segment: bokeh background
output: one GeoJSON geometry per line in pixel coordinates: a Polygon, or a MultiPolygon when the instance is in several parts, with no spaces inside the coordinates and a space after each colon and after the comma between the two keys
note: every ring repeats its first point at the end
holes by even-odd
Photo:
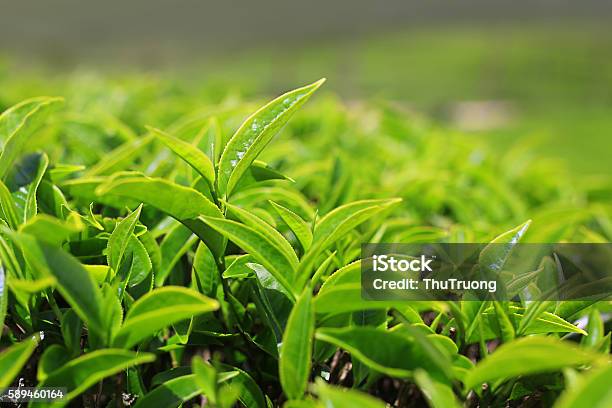
{"type": "Polygon", "coordinates": [[[15,98],[53,91],[53,83],[64,77],[84,75],[122,78],[125,74],[173,77],[180,86],[225,90],[246,96],[270,95],[327,76],[326,89],[335,91],[348,103],[362,99],[390,101],[462,130],[465,134],[503,150],[516,143],[524,143],[538,155],[567,162],[577,177],[607,177],[611,176],[612,128],[612,3],[604,1],[467,1],[437,0],[422,2],[400,0],[370,1],[313,0],[302,2],[275,0],[244,1],[144,0],[89,2],[73,0],[36,1],[32,0],[0,1],[0,110],[16,102],[15,98]]]}

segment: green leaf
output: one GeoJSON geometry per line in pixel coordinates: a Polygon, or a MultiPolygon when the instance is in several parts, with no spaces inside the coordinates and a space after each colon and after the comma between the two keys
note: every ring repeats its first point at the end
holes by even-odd
{"type": "Polygon", "coordinates": [[[245,172],[278,131],[282,128],[292,115],[322,84],[326,80],[322,79],[313,84],[291,91],[275,99],[257,111],[247,119],[243,123],[228,142],[220,158],[218,173],[218,192],[221,197],[229,197],[245,172]]]}
{"type": "Polygon", "coordinates": [[[460,407],[460,406],[451,388],[445,384],[432,379],[425,370],[420,369],[416,370],[414,375],[415,381],[420,388],[428,402],[429,406],[433,408],[445,408],[460,407]]]}
{"type": "Polygon", "coordinates": [[[26,234],[15,234],[14,236],[18,241],[29,264],[42,270],[42,277],[48,274],[52,275],[57,281],[58,290],[79,316],[82,320],[86,322],[89,329],[99,334],[105,333],[105,325],[100,312],[100,307],[102,303],[102,297],[98,287],[88,272],[74,257],[60,249],[44,242],[38,241],[26,234]]]}
{"type": "Polygon", "coordinates": [[[0,179],[4,180],[10,168],[22,152],[28,141],[30,136],[42,125],[49,112],[58,105],[63,102],[63,98],[51,97],[39,97],[26,100],[8,109],[0,115],[0,140],[4,141],[4,145],[0,157],[0,179]]]}
{"type": "Polygon", "coordinates": [[[127,313],[122,328],[115,334],[114,345],[129,348],[165,327],[182,320],[190,318],[196,315],[216,310],[219,306],[217,301],[206,297],[193,290],[181,287],[167,286],[149,292],[133,304],[127,313]]]}
{"type": "Polygon", "coordinates": [[[131,213],[118,223],[112,233],[108,241],[107,250],[107,261],[109,266],[115,271],[119,271],[120,265],[132,234],[140,216],[142,205],[142,203],[138,208],[131,213]]]}
{"type": "Polygon", "coordinates": [[[135,156],[149,144],[153,139],[153,135],[146,135],[146,136],[133,139],[128,141],[111,151],[105,154],[95,165],[90,167],[85,173],[85,177],[93,177],[95,176],[111,174],[115,171],[125,170],[131,164],[135,156]]]}
{"type": "Polygon", "coordinates": [[[302,259],[299,268],[298,275],[307,277],[311,267],[322,250],[326,249],[353,229],[373,216],[383,211],[400,202],[402,199],[383,199],[379,200],[367,200],[357,201],[337,208],[326,215],[317,222],[314,231],[312,245],[302,259]]]}
{"type": "Polygon", "coordinates": [[[196,147],[184,141],[153,127],[147,126],[147,129],[165,145],[197,171],[212,187],[215,181],[215,171],[214,166],[210,158],[196,147]]]}
{"type": "Polygon", "coordinates": [[[599,355],[577,347],[570,343],[547,337],[538,337],[534,336],[515,340],[500,347],[488,357],[477,364],[467,375],[464,382],[466,389],[475,389],[483,383],[525,375],[555,371],[569,367],[595,363],[606,358],[599,355]]]}
{"type": "Polygon", "coordinates": [[[134,352],[125,350],[115,349],[101,349],[83,355],[70,361],[60,368],[50,373],[46,379],[38,384],[38,388],[47,387],[63,387],[67,388],[68,393],[64,395],[64,399],[57,403],[41,403],[37,406],[63,406],[91,386],[104,378],[115,374],[135,365],[151,362],[155,360],[155,355],[148,353],[134,352]]]}
{"type": "Polygon", "coordinates": [[[201,217],[202,220],[218,232],[231,240],[251,255],[269,271],[288,292],[293,293],[293,291],[290,283],[293,279],[294,269],[294,264],[270,239],[254,229],[250,227],[237,222],[220,218],[206,217],[201,217]]]}
{"type": "Polygon", "coordinates": [[[283,340],[280,352],[279,369],[280,379],[283,389],[289,399],[297,399],[301,398],[306,390],[310,373],[313,342],[314,322],[314,313],[312,305],[312,295],[311,290],[308,286],[297,300],[289,316],[283,337],[283,340]]]}
{"type": "Polygon", "coordinates": [[[19,232],[31,235],[54,246],[59,246],[71,236],[83,230],[84,226],[79,218],[72,217],[65,221],[59,219],[45,214],[38,214],[31,218],[19,228],[19,232]]]}
{"type": "MultiPolygon", "coordinates": [[[[528,326],[523,329],[522,335],[557,333],[577,333],[586,335],[585,331],[558,316],[548,312],[540,312],[539,317],[532,319],[528,326]]],[[[482,335],[482,340],[491,340],[499,337],[499,319],[491,307],[480,314],[477,319],[479,327],[468,334],[467,339],[467,343],[478,342],[482,335]]],[[[520,307],[510,307],[509,319],[516,325],[522,318],[520,307]]]]}
{"type": "Polygon", "coordinates": [[[284,188],[277,186],[259,186],[235,193],[231,200],[232,204],[241,206],[247,208],[252,207],[262,202],[262,197],[282,204],[291,209],[303,218],[311,218],[314,214],[313,210],[307,198],[301,193],[292,189],[284,188]]]}
{"type": "Polygon", "coordinates": [[[14,378],[18,375],[22,368],[28,361],[38,344],[39,340],[38,336],[30,336],[30,337],[4,350],[0,354],[0,371],[2,374],[0,377],[0,389],[3,389],[11,384],[14,378]]]}
{"type": "Polygon", "coordinates": [[[61,332],[67,350],[73,355],[78,355],[81,351],[81,346],[80,342],[83,329],[82,322],[73,309],[68,309],[63,315],[61,321],[61,332]]]}
{"type": "Polygon", "coordinates": [[[313,237],[310,226],[298,215],[292,211],[270,200],[270,203],[281,218],[295,235],[304,251],[308,250],[312,242],[313,237]]]}
{"type": "Polygon", "coordinates": [[[215,368],[210,363],[205,362],[201,357],[197,356],[192,359],[192,371],[195,375],[195,380],[202,392],[212,404],[215,404],[217,399],[217,373],[215,368]]]}
{"type": "Polygon", "coordinates": [[[612,365],[608,365],[599,369],[590,371],[579,378],[574,386],[568,388],[555,403],[554,408],[579,408],[583,407],[596,408],[604,408],[612,406],[612,390],[610,386],[610,380],[612,377],[612,365]]]}
{"type": "Polygon", "coordinates": [[[17,213],[17,208],[15,204],[12,196],[9,190],[5,184],[0,180],[0,206],[2,210],[2,217],[12,229],[16,229],[20,223],[17,213]]]}
{"type": "Polygon", "coordinates": [[[391,307],[401,307],[402,302],[398,301],[376,301],[366,300],[361,297],[362,289],[360,283],[347,283],[333,286],[318,294],[315,298],[314,302],[316,313],[320,315],[332,316],[349,312],[368,310],[374,310],[387,309],[391,307]]]}
{"type": "Polygon", "coordinates": [[[219,272],[213,256],[208,247],[201,243],[197,247],[195,254],[192,267],[192,282],[200,292],[207,296],[214,296],[220,280],[219,277],[219,272]]]}
{"type": "Polygon", "coordinates": [[[605,326],[598,309],[593,307],[589,313],[588,322],[586,329],[588,335],[583,337],[582,344],[586,345],[590,347],[595,347],[601,339],[603,339],[605,332],[605,326]]]}
{"type": "MultiPolygon", "coordinates": [[[[8,302],[8,291],[7,284],[8,278],[5,272],[4,266],[0,258],[0,328],[4,328],[4,322],[7,310],[8,302]]],[[[0,339],[2,336],[2,332],[0,332],[0,339]]]]}
{"type": "Polygon", "coordinates": [[[38,363],[37,372],[37,378],[38,382],[44,381],[52,372],[58,369],[70,360],[70,355],[64,347],[57,344],[53,344],[48,347],[45,350],[42,354],[38,363]]]}
{"type": "Polygon", "coordinates": [[[499,329],[500,337],[503,342],[508,342],[515,338],[515,330],[512,322],[509,317],[509,313],[508,302],[493,301],[494,310],[497,318],[497,325],[499,329]]]}
{"type": "Polygon", "coordinates": [[[232,391],[238,391],[239,395],[238,398],[243,405],[250,408],[265,408],[269,405],[266,404],[266,398],[256,382],[248,373],[236,367],[221,364],[221,367],[225,370],[232,371],[236,371],[238,374],[229,379],[228,384],[232,391]]]}
{"type": "Polygon", "coordinates": [[[105,265],[89,265],[83,264],[83,266],[92,277],[96,283],[101,284],[108,278],[114,277],[114,272],[113,274],[109,266],[105,265]]]}
{"type": "MultiPolygon", "coordinates": [[[[263,319],[273,332],[277,344],[282,342],[283,332],[294,304],[294,299],[292,295],[284,289],[269,271],[260,264],[252,263],[247,263],[246,267],[255,272],[256,276],[256,284],[254,288],[253,297],[255,304],[263,319]]],[[[278,355],[275,345],[273,355],[278,355]]]]}
{"type": "Polygon", "coordinates": [[[123,282],[129,284],[129,287],[133,287],[144,281],[151,271],[152,269],[152,262],[146,249],[142,242],[135,235],[131,235],[129,242],[128,247],[126,252],[132,259],[129,271],[127,282],[123,282]]]}
{"type": "Polygon", "coordinates": [[[237,190],[242,190],[250,186],[255,183],[271,180],[287,180],[293,182],[295,181],[271,167],[266,163],[256,159],[249,167],[248,171],[242,176],[242,178],[236,187],[237,190]]]}
{"type": "MultiPolygon", "coordinates": [[[[523,334],[527,328],[551,306],[555,302],[549,301],[531,301],[527,306],[518,326],[517,335],[523,334]]],[[[556,266],[550,257],[546,257],[541,261],[538,271],[545,271],[552,274],[556,266]]]]}
{"type": "Polygon", "coordinates": [[[243,223],[266,237],[278,250],[282,252],[285,257],[292,265],[292,270],[297,269],[298,259],[295,252],[287,240],[281,234],[265,221],[253,214],[239,207],[227,203],[226,205],[227,209],[239,219],[243,223]]]}
{"type": "Polygon", "coordinates": [[[192,231],[180,224],[178,224],[169,231],[164,238],[160,246],[162,264],[159,272],[155,277],[155,282],[156,286],[162,286],[174,267],[178,262],[194,245],[197,239],[197,236],[193,235],[192,231]]]}
{"type": "MultiPolygon", "coordinates": [[[[314,299],[314,307],[317,315],[325,315],[327,317],[349,312],[386,309],[393,307],[400,309],[411,303],[394,300],[392,301],[376,301],[366,300],[362,298],[361,281],[361,261],[356,261],[341,268],[331,275],[321,287],[314,299]]],[[[440,302],[430,302],[420,301],[419,304],[425,307],[432,306],[433,309],[437,309],[440,302]]]]}
{"type": "Polygon", "coordinates": [[[365,408],[385,408],[387,405],[383,402],[365,393],[355,390],[327,385],[322,381],[318,381],[315,388],[317,394],[324,407],[335,408],[352,408],[356,407],[365,408]]]}
{"type": "Polygon", "coordinates": [[[482,269],[488,272],[494,273],[498,273],[502,271],[515,245],[518,243],[529,227],[531,220],[529,220],[524,223],[500,235],[491,241],[481,252],[479,256],[479,264],[482,269]]]}
{"type": "Polygon", "coordinates": [[[175,184],[162,179],[145,177],[126,177],[112,180],[108,183],[100,186],[95,190],[98,195],[115,195],[134,199],[157,208],[181,222],[189,228],[205,242],[217,257],[222,256],[225,246],[225,241],[222,236],[218,234],[197,218],[201,215],[222,218],[222,213],[214,204],[203,195],[194,189],[175,184]]]}
{"type": "Polygon", "coordinates": [[[340,328],[321,328],[316,331],[315,338],[342,348],[366,365],[380,372],[395,377],[410,377],[416,368],[432,369],[431,362],[428,354],[417,341],[404,333],[390,331],[364,326],[353,326],[340,328]]]}
{"type": "Polygon", "coordinates": [[[201,393],[201,389],[197,381],[195,373],[175,378],[170,380],[157,387],[148,393],[143,397],[138,399],[134,408],[148,407],[169,408],[179,407],[183,403],[195,397],[201,393]]]}
{"type": "Polygon", "coordinates": [[[37,200],[37,194],[38,188],[45,173],[47,169],[49,162],[47,155],[43,153],[39,157],[37,169],[34,178],[28,187],[25,206],[24,211],[24,222],[36,215],[38,211],[37,200]]]}
{"type": "Polygon", "coordinates": [[[116,195],[142,201],[168,214],[179,221],[186,219],[194,219],[200,215],[221,216],[220,210],[208,199],[196,190],[161,179],[142,176],[128,176],[111,179],[106,183],[99,186],[96,190],[97,195],[116,195]]]}

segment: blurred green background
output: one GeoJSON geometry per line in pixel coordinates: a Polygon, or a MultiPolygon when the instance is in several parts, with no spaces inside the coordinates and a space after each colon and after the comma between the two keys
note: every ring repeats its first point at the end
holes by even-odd
{"type": "Polygon", "coordinates": [[[54,92],[64,79],[96,75],[119,85],[126,75],[173,78],[176,86],[196,92],[218,90],[219,101],[231,95],[257,96],[273,94],[327,76],[326,90],[335,90],[348,105],[364,99],[385,101],[423,114],[502,150],[515,143],[525,143],[539,156],[566,161],[576,176],[610,177],[612,168],[608,160],[612,151],[612,5],[599,1],[569,2],[536,1],[532,2],[434,1],[423,4],[395,0],[382,2],[315,1],[298,3],[267,0],[259,2],[145,1],[86,3],[68,0],[48,2],[0,0],[0,108],[4,109],[24,97],[54,92]]]}

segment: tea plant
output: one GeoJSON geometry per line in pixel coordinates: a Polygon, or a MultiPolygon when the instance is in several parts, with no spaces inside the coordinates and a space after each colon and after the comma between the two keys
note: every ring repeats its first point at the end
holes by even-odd
{"type": "MultiPolygon", "coordinates": [[[[361,299],[359,247],[364,242],[494,242],[511,246],[517,242],[610,242],[610,180],[581,186],[570,181],[562,168],[535,158],[519,148],[498,155],[449,129],[442,129],[389,104],[364,104],[347,108],[330,95],[305,108],[287,123],[323,84],[322,80],[277,97],[244,120],[252,105],[230,98],[215,106],[201,106],[197,94],[128,81],[120,98],[113,98],[104,85],[84,82],[75,96],[30,98],[6,110],[0,118],[3,147],[0,159],[0,319],[3,323],[0,359],[0,388],[19,385],[67,388],[65,398],[54,405],[163,407],[190,406],[302,407],[455,406],[515,406],[524,405],[589,406],[610,404],[608,302],[368,301],[361,299]]],[[[485,255],[503,264],[508,251],[490,251],[485,255]]]]}

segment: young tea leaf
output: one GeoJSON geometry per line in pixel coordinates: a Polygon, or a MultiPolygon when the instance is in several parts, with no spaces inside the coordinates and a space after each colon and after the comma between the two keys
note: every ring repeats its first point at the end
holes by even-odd
{"type": "Polygon", "coordinates": [[[577,347],[568,342],[561,341],[548,337],[528,337],[513,341],[502,346],[468,372],[464,382],[466,389],[474,389],[483,383],[523,375],[556,371],[563,368],[593,363],[602,360],[603,356],[594,353],[577,347]]]}
{"type": "Polygon", "coordinates": [[[387,404],[369,395],[359,391],[350,389],[331,386],[319,381],[316,385],[315,389],[324,407],[343,408],[352,408],[356,407],[367,408],[385,408],[387,404]]]}
{"type": "Polygon", "coordinates": [[[308,286],[297,300],[292,310],[287,323],[283,337],[283,341],[280,353],[279,368],[280,380],[285,394],[291,399],[297,399],[301,398],[306,390],[310,374],[314,326],[314,313],[312,305],[312,295],[311,290],[308,286]]]}
{"type": "Polygon", "coordinates": [[[610,386],[610,380],[612,377],[612,365],[588,372],[576,380],[577,384],[567,389],[556,402],[554,408],[578,408],[582,407],[597,408],[604,408],[612,406],[612,390],[610,386]]]}
{"type": "Polygon", "coordinates": [[[290,282],[293,278],[295,267],[294,261],[287,256],[284,252],[267,237],[249,226],[233,221],[220,218],[206,217],[200,217],[204,222],[221,234],[227,237],[246,251],[260,263],[265,266],[278,281],[288,292],[293,293],[290,282]]]}
{"type": "Polygon", "coordinates": [[[0,179],[4,180],[11,166],[21,153],[32,133],[38,129],[43,123],[46,117],[51,110],[63,102],[63,98],[51,97],[40,97],[27,100],[8,109],[0,115],[0,140],[5,141],[0,156],[0,179]]]}
{"type": "Polygon", "coordinates": [[[221,197],[229,197],[245,172],[260,153],[300,106],[304,104],[317,89],[326,81],[322,79],[313,84],[291,91],[275,99],[263,107],[248,118],[244,122],[228,142],[220,158],[218,176],[218,192],[221,197]]]}
{"type": "Polygon", "coordinates": [[[137,401],[135,408],[145,408],[154,406],[161,408],[173,408],[181,406],[181,404],[193,398],[201,393],[201,388],[196,380],[196,374],[191,374],[169,380],[152,390],[137,401]]]}
{"type": "Polygon", "coordinates": [[[32,336],[4,350],[0,354],[0,371],[2,374],[0,377],[0,389],[3,389],[11,384],[13,380],[21,370],[23,366],[27,363],[31,355],[34,351],[38,344],[39,340],[38,336],[32,336]]]}
{"type": "Polygon", "coordinates": [[[159,140],[193,168],[213,187],[215,180],[215,171],[214,166],[210,158],[196,147],[191,144],[184,141],[153,127],[146,127],[159,140]]]}
{"type": "Polygon", "coordinates": [[[305,282],[309,277],[311,267],[320,253],[353,229],[373,216],[383,211],[400,202],[402,199],[384,199],[380,200],[366,200],[354,202],[337,208],[326,215],[317,222],[314,231],[312,245],[302,259],[299,268],[300,283],[305,282]]]}
{"type": "Polygon", "coordinates": [[[287,225],[295,235],[304,251],[308,250],[312,242],[313,237],[310,226],[300,217],[292,211],[270,200],[270,203],[281,218],[287,225]]]}
{"type": "Polygon", "coordinates": [[[102,185],[95,190],[98,195],[115,195],[136,200],[152,206],[169,215],[186,225],[207,244],[216,257],[222,256],[225,246],[225,241],[223,237],[210,228],[196,217],[202,215],[216,217],[223,217],[221,211],[209,200],[205,196],[193,189],[175,184],[162,179],[143,177],[126,177],[113,180],[108,184],[102,185]]]}
{"type": "Polygon", "coordinates": [[[100,312],[102,301],[102,296],[96,283],[80,262],[72,256],[61,249],[44,242],[38,241],[26,234],[16,234],[15,237],[20,244],[26,258],[32,265],[38,265],[42,273],[53,276],[57,282],[58,289],[62,295],[73,308],[82,320],[86,322],[90,330],[102,335],[105,331],[105,324],[100,312]]]}
{"type": "Polygon", "coordinates": [[[219,306],[217,301],[206,297],[195,291],[181,287],[167,286],[149,292],[133,304],[127,313],[122,328],[115,334],[114,345],[126,348],[130,348],[142,340],[152,335],[163,328],[182,320],[190,318],[196,315],[216,310],[219,306]]]}
{"type": "Polygon", "coordinates": [[[108,264],[114,271],[118,271],[122,260],[137,222],[140,216],[142,204],[139,207],[118,223],[108,241],[107,252],[107,260],[108,264]]]}
{"type": "Polygon", "coordinates": [[[454,394],[451,387],[445,384],[432,379],[425,370],[419,369],[415,371],[415,381],[421,389],[431,408],[456,408],[460,407],[454,394]]]}

